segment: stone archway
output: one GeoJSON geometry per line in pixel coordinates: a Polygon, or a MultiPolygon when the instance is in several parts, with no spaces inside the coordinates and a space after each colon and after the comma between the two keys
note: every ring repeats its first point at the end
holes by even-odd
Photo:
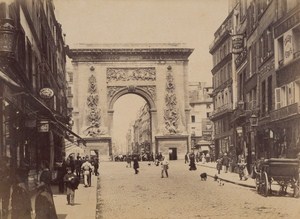
{"type": "Polygon", "coordinates": [[[193,50],[188,48],[183,48],[178,45],[171,44],[157,45],[148,44],[146,45],[124,45],[118,48],[104,46],[101,48],[87,45],[83,48],[78,48],[70,49],[68,55],[72,59],[73,69],[73,86],[74,90],[73,109],[74,131],[76,132],[88,142],[88,147],[94,148],[98,146],[100,154],[107,156],[112,156],[111,152],[112,142],[111,138],[113,115],[113,106],[117,99],[126,94],[135,94],[140,96],[146,100],[150,107],[152,132],[152,144],[153,152],[169,153],[170,148],[176,149],[179,158],[183,158],[185,153],[189,150],[190,137],[188,133],[187,125],[189,121],[188,78],[188,58],[193,50]]]}
{"type": "MultiPolygon", "coordinates": [[[[108,121],[109,126],[108,129],[111,136],[112,134],[112,128],[113,130],[112,124],[114,112],[113,107],[116,101],[121,97],[127,94],[134,94],[139,96],[144,99],[149,106],[150,122],[151,122],[150,127],[152,133],[157,131],[152,129],[156,129],[155,124],[157,124],[157,120],[156,111],[157,113],[155,102],[155,87],[153,86],[129,86],[127,87],[123,86],[125,87],[110,88],[114,90],[113,92],[107,92],[111,94],[108,99],[108,104],[109,108],[108,112],[109,122],[108,121]]],[[[150,141],[150,147],[152,150],[155,139],[153,135],[149,135],[150,141]]]]}

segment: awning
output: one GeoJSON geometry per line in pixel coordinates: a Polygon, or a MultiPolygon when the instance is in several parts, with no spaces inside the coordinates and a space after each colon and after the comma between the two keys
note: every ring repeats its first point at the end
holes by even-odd
{"type": "Polygon", "coordinates": [[[67,127],[61,122],[57,119],[55,115],[51,110],[51,109],[47,107],[44,103],[34,96],[32,94],[24,93],[24,94],[27,98],[27,100],[39,110],[42,114],[50,119],[62,129],[68,132],[76,137],[85,145],[85,140],[81,138],[78,134],[75,133],[67,127]]]}
{"type": "Polygon", "coordinates": [[[79,155],[80,156],[84,156],[84,149],[79,146],[76,144],[66,139],[65,140],[65,147],[66,157],[67,157],[72,154],[76,155],[75,156],[79,155]]]}
{"type": "Polygon", "coordinates": [[[200,145],[201,151],[210,151],[210,150],[209,146],[206,146],[202,145],[201,147],[200,145]]]}
{"type": "Polygon", "coordinates": [[[0,68],[0,79],[2,79],[2,80],[10,85],[15,86],[13,87],[21,88],[21,86],[16,82],[8,76],[3,72],[2,72],[0,68]]]}

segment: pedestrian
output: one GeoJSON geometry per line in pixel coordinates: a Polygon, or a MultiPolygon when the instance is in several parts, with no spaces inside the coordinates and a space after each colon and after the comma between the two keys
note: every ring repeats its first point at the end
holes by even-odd
{"type": "Polygon", "coordinates": [[[204,152],[201,156],[202,165],[203,164],[207,163],[206,162],[205,154],[204,152]]]}
{"type": "Polygon", "coordinates": [[[41,163],[41,173],[39,179],[40,183],[38,187],[44,187],[49,191],[52,193],[51,188],[52,175],[49,169],[49,162],[45,160],[44,159],[41,163]]]}
{"type": "Polygon", "coordinates": [[[6,219],[8,216],[9,207],[10,193],[10,189],[12,185],[12,179],[10,165],[10,159],[7,157],[2,157],[0,160],[0,205],[2,206],[0,214],[1,215],[6,219]]]}
{"type": "Polygon", "coordinates": [[[190,166],[189,170],[191,171],[192,170],[196,170],[197,168],[196,167],[195,160],[195,156],[194,152],[191,152],[190,156],[189,157],[190,162],[189,166],[190,166]]]}
{"type": "Polygon", "coordinates": [[[207,152],[206,157],[206,161],[207,163],[210,162],[210,154],[211,153],[207,152]]]}
{"type": "Polygon", "coordinates": [[[135,170],[135,174],[138,174],[139,172],[138,168],[139,168],[138,158],[135,156],[134,155],[133,162],[133,169],[135,170]]]}
{"type": "Polygon", "coordinates": [[[58,166],[58,170],[57,175],[58,183],[59,191],[60,193],[64,193],[65,189],[64,188],[64,182],[63,180],[64,176],[66,173],[67,163],[66,165],[65,156],[64,158],[63,156],[61,165],[58,166]]]}
{"type": "Polygon", "coordinates": [[[227,154],[228,153],[224,153],[224,155],[222,159],[222,163],[224,167],[225,165],[225,173],[229,172],[228,171],[230,160],[230,159],[227,154]]]}
{"type": "Polygon", "coordinates": [[[92,166],[88,159],[88,157],[86,157],[85,161],[82,165],[81,168],[83,172],[84,180],[84,186],[87,187],[91,186],[90,181],[91,176],[92,166]]]}
{"type": "Polygon", "coordinates": [[[72,172],[76,171],[75,170],[75,160],[73,156],[69,156],[68,158],[67,167],[70,167],[72,172]]]}
{"type": "Polygon", "coordinates": [[[131,162],[132,158],[131,160],[131,155],[128,155],[126,158],[127,165],[126,166],[126,167],[130,167],[131,169],[131,162]]]}
{"type": "Polygon", "coordinates": [[[164,174],[165,172],[167,179],[168,177],[168,172],[169,166],[169,162],[168,162],[166,157],[164,156],[163,156],[161,164],[162,169],[161,172],[161,178],[164,178],[164,174]]]}
{"type": "Polygon", "coordinates": [[[238,161],[239,175],[240,180],[244,180],[242,179],[247,180],[248,178],[248,172],[246,167],[247,163],[246,164],[245,159],[243,155],[239,155],[238,157],[238,161]]]}
{"type": "MultiPolygon", "coordinates": [[[[24,166],[21,166],[16,169],[15,174],[11,198],[11,219],[31,219],[31,213],[32,209],[31,204],[30,195],[27,184],[29,170],[30,169],[24,166]]],[[[37,208],[38,204],[36,207],[36,211],[38,209],[37,208]]]]}
{"type": "Polygon", "coordinates": [[[82,161],[80,156],[77,156],[77,159],[75,161],[75,169],[76,175],[80,180],[81,178],[81,169],[82,161]]]}
{"type": "Polygon", "coordinates": [[[222,169],[222,159],[220,156],[217,160],[217,164],[216,169],[217,167],[218,174],[220,174],[220,172],[222,169]]]}
{"type": "Polygon", "coordinates": [[[67,191],[67,201],[68,205],[74,205],[75,191],[78,187],[80,181],[78,177],[73,173],[70,167],[69,168],[68,166],[66,175],[64,177],[64,181],[66,185],[67,191]]]}
{"type": "Polygon", "coordinates": [[[39,179],[39,184],[37,188],[42,192],[37,196],[36,201],[36,219],[57,219],[54,202],[53,199],[53,194],[51,188],[52,174],[50,170],[49,169],[49,162],[46,160],[42,160],[41,165],[41,173],[39,179]]]}
{"type": "Polygon", "coordinates": [[[188,163],[189,163],[188,152],[185,154],[185,164],[188,163]]]}
{"type": "Polygon", "coordinates": [[[97,158],[95,158],[94,168],[94,172],[97,177],[99,174],[98,170],[99,168],[99,159],[97,158]]]}

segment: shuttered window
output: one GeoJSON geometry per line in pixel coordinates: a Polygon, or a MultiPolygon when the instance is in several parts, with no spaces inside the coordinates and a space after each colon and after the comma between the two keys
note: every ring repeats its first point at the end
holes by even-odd
{"type": "Polygon", "coordinates": [[[281,93],[280,95],[281,88],[275,88],[275,109],[277,109],[281,108],[281,93]]]}

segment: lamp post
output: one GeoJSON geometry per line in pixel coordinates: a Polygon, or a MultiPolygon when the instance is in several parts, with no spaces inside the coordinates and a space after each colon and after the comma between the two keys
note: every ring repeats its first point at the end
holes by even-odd
{"type": "Polygon", "coordinates": [[[257,156],[256,153],[256,131],[255,133],[256,129],[254,128],[258,126],[258,117],[254,114],[252,114],[249,119],[250,124],[251,128],[251,164],[252,162],[255,158],[257,156]]]}

